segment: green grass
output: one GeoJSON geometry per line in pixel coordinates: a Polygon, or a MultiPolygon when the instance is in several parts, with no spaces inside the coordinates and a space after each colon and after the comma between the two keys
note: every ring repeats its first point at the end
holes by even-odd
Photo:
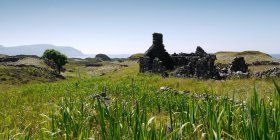
{"type": "Polygon", "coordinates": [[[30,84],[7,91],[0,92],[0,139],[86,139],[90,138],[97,139],[275,139],[279,139],[280,135],[280,106],[279,79],[276,79],[275,84],[271,79],[259,80],[252,79],[244,80],[239,80],[217,81],[212,80],[202,81],[193,79],[173,78],[161,78],[160,76],[147,74],[139,74],[137,64],[119,71],[103,76],[91,78],[74,78],[70,80],[46,84],[30,84]],[[103,100],[93,99],[88,97],[93,93],[99,93],[105,90],[111,100],[110,104],[103,100]],[[205,93],[222,95],[221,99],[211,98],[205,100],[193,97],[191,93],[205,93]],[[160,86],[169,86],[178,90],[187,90],[191,92],[190,94],[176,94],[172,91],[159,92],[160,86]]]}

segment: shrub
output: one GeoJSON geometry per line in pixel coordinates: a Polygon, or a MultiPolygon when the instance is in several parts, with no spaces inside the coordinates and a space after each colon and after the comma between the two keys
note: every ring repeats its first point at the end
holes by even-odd
{"type": "Polygon", "coordinates": [[[52,68],[57,69],[59,73],[60,73],[63,67],[67,62],[67,56],[63,54],[56,50],[52,49],[49,49],[45,50],[45,51],[42,57],[45,61],[47,65],[51,66],[52,68]]]}

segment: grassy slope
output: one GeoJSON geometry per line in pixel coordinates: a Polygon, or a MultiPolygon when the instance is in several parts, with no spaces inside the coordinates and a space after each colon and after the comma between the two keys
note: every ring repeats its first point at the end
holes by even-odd
{"type": "Polygon", "coordinates": [[[229,63],[236,57],[241,57],[241,56],[245,58],[245,60],[247,63],[251,63],[255,61],[270,61],[274,60],[270,55],[257,51],[245,51],[243,52],[219,52],[215,53],[217,57],[217,62],[225,63],[229,63]]]}
{"type": "MultiPolygon", "coordinates": [[[[52,129],[51,119],[58,123],[66,124],[60,127],[56,125],[53,133],[57,131],[57,128],[64,129],[59,133],[52,135],[60,139],[67,135],[71,138],[78,137],[73,133],[86,132],[92,133],[84,133],[80,136],[100,138],[102,130],[101,123],[102,119],[98,110],[98,102],[89,100],[88,95],[95,93],[99,93],[106,90],[113,102],[113,106],[108,109],[115,115],[116,119],[119,120],[117,110],[122,110],[123,102],[127,107],[122,111],[134,112],[135,103],[138,102],[141,106],[140,110],[147,110],[149,113],[143,116],[149,117],[140,121],[146,121],[157,113],[156,101],[161,106],[162,114],[157,117],[163,116],[164,127],[169,121],[169,119],[164,119],[168,113],[168,102],[172,103],[172,107],[171,112],[175,113],[179,109],[175,109],[183,98],[188,102],[188,97],[182,96],[173,96],[172,93],[167,93],[157,97],[155,93],[162,86],[169,86],[177,89],[200,93],[204,92],[218,94],[233,96],[234,93],[238,99],[246,100],[253,92],[254,83],[259,93],[263,96],[273,96],[275,92],[274,86],[271,80],[257,80],[253,79],[243,80],[213,81],[214,80],[202,81],[192,79],[170,78],[162,78],[159,76],[147,74],[139,74],[137,65],[132,66],[105,76],[84,79],[74,78],[69,81],[62,81],[54,83],[44,84],[31,84],[5,91],[0,92],[0,106],[2,110],[0,114],[0,137],[7,139],[8,137],[22,138],[32,136],[32,138],[43,138],[47,139],[51,137],[52,129]],[[90,118],[83,118],[84,122],[79,120],[79,108],[84,106],[86,113],[90,118]],[[56,107],[63,106],[70,96],[70,103],[70,112],[61,108],[61,110],[56,107]],[[69,114],[74,118],[73,122],[69,120],[63,120],[63,114],[71,113],[71,109],[75,114],[69,114]],[[56,118],[50,119],[54,110],[56,118]],[[93,131],[83,130],[89,128],[93,131]],[[87,119],[93,118],[92,122],[87,119]],[[145,99],[143,97],[150,97],[145,99]],[[77,126],[73,126],[75,123],[77,126]]],[[[208,127],[204,123],[205,118],[198,111],[196,122],[191,122],[196,126],[202,123],[208,138],[214,137],[212,130],[208,131],[208,127]]],[[[122,134],[120,129],[115,136],[124,135],[128,138],[137,137],[137,134],[130,134],[137,131],[133,127],[130,131],[125,129],[130,127],[126,123],[122,123],[125,132],[129,132],[129,134],[122,134]]],[[[183,125],[178,115],[177,123],[173,125],[179,128],[183,125]]],[[[239,138],[247,138],[241,133],[233,133],[234,137],[239,138]]],[[[184,135],[189,135],[189,130],[193,133],[192,126],[185,131],[184,135]]],[[[239,130],[241,126],[233,125],[232,131],[239,130]]],[[[227,120],[226,114],[222,114],[222,120],[227,120]]],[[[202,109],[206,109],[205,105],[202,101],[202,109]]],[[[235,108],[236,113],[242,111],[235,108]]],[[[237,117],[235,124],[241,119],[237,117]]],[[[110,120],[108,117],[106,120],[110,125],[110,120]]],[[[201,134],[197,134],[197,138],[201,138],[201,134]]],[[[107,137],[115,135],[109,133],[107,137]]],[[[108,130],[112,128],[105,126],[108,130]]],[[[277,110],[280,110],[278,105],[277,110]]],[[[225,136],[223,138],[230,138],[225,136]]],[[[195,138],[194,134],[192,137],[195,138]]]]}

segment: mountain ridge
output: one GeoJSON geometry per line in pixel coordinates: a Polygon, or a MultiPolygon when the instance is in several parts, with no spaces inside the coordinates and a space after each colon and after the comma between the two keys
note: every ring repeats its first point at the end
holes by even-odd
{"type": "Polygon", "coordinates": [[[11,56],[16,55],[22,55],[20,54],[29,55],[33,55],[42,56],[44,51],[47,49],[53,49],[57,50],[61,52],[69,57],[82,57],[86,55],[81,52],[81,51],[70,46],[58,46],[50,44],[33,44],[29,45],[23,45],[8,47],[6,47],[2,45],[0,45],[0,54],[11,55],[11,56]]]}

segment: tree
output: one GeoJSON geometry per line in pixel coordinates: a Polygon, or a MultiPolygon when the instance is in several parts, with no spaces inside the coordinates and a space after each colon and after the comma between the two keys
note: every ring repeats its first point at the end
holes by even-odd
{"type": "Polygon", "coordinates": [[[47,65],[51,66],[53,68],[57,69],[60,74],[63,67],[67,62],[67,56],[63,54],[56,50],[52,49],[47,49],[46,51],[45,49],[44,55],[43,53],[42,59],[44,59],[47,65]]]}

